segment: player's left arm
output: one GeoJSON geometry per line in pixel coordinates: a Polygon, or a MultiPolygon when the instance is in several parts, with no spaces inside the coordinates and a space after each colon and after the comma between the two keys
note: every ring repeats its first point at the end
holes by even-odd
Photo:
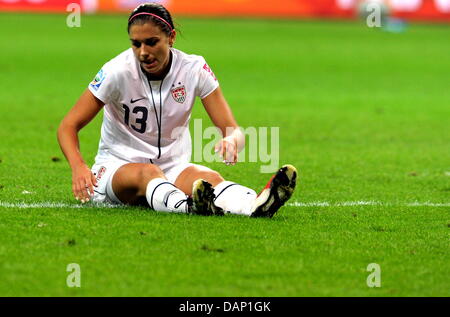
{"type": "Polygon", "coordinates": [[[222,133],[223,138],[215,147],[215,151],[219,153],[227,164],[234,164],[237,162],[238,154],[245,146],[245,137],[242,133],[224,96],[219,86],[215,90],[202,100],[203,105],[213,123],[222,133]]]}

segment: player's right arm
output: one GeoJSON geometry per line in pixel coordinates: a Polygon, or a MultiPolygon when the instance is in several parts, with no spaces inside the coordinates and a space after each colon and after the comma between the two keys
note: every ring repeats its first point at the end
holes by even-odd
{"type": "Polygon", "coordinates": [[[80,152],[79,143],[78,132],[92,120],[104,106],[103,102],[96,98],[89,89],[86,89],[77,102],[64,118],[60,124],[57,134],[58,139],[61,149],[69,163],[72,170],[72,187],[73,193],[76,199],[85,202],[89,201],[89,197],[94,194],[94,186],[96,186],[96,179],[87,165],[84,161],[80,152]]]}

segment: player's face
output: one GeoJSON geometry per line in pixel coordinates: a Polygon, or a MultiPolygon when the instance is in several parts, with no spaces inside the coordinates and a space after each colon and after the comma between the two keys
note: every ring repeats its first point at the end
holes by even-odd
{"type": "Polygon", "coordinates": [[[175,39],[175,31],[172,32],[171,36],[167,36],[159,27],[152,23],[146,23],[142,25],[132,25],[129,31],[129,35],[133,51],[137,59],[139,60],[142,67],[145,71],[155,76],[162,75],[168,65],[170,58],[170,48],[173,44],[175,39]]]}

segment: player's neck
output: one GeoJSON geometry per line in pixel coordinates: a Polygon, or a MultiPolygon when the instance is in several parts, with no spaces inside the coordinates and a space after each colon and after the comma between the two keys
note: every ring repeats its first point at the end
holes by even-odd
{"type": "Polygon", "coordinates": [[[158,81],[164,79],[165,77],[169,72],[171,68],[172,60],[172,51],[170,51],[169,61],[163,71],[159,74],[151,74],[147,72],[143,69],[141,68],[144,73],[149,81],[158,81]]]}

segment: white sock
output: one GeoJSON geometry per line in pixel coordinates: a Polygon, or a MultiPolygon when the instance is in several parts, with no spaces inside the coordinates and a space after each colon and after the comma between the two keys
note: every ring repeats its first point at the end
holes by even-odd
{"type": "Polygon", "coordinates": [[[176,212],[187,213],[187,197],[185,193],[180,190],[171,183],[164,179],[160,178],[155,178],[150,181],[147,186],[146,191],[146,197],[149,204],[152,209],[156,211],[172,212],[176,212]]]}
{"type": "Polygon", "coordinates": [[[255,191],[251,189],[236,183],[228,181],[224,181],[216,185],[214,189],[214,193],[216,197],[215,201],[215,205],[222,208],[226,212],[232,213],[234,214],[249,215],[251,214],[250,210],[253,202],[256,199],[257,195],[255,191]]]}

